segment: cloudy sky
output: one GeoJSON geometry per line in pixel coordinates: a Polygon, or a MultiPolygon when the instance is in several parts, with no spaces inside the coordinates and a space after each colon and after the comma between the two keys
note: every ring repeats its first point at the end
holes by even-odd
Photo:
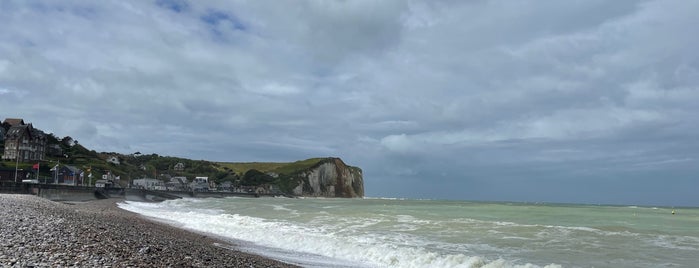
{"type": "Polygon", "coordinates": [[[56,136],[70,135],[89,148],[101,151],[128,153],[139,152],[220,161],[290,161],[321,156],[336,156],[363,169],[368,196],[542,202],[565,202],[699,206],[699,1],[609,1],[605,0],[461,1],[364,0],[348,1],[196,1],[174,0],[128,1],[0,1],[0,117],[19,117],[56,136]]]}

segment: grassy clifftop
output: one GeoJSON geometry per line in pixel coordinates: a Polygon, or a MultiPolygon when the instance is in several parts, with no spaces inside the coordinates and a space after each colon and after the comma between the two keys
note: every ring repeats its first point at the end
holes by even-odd
{"type": "Polygon", "coordinates": [[[47,135],[47,153],[43,160],[35,160],[26,162],[0,161],[0,171],[6,173],[15,170],[22,171],[22,176],[38,177],[41,181],[54,181],[54,173],[50,170],[56,166],[70,166],[79,170],[75,175],[79,179],[81,172],[84,172],[84,180],[77,183],[84,184],[92,183],[108,174],[110,178],[119,178],[117,183],[124,187],[134,179],[147,177],[168,181],[172,177],[186,177],[190,180],[199,176],[208,177],[210,181],[221,182],[229,182],[234,186],[260,186],[277,189],[287,193],[302,186],[305,191],[310,183],[308,177],[319,172],[317,168],[329,163],[336,166],[334,171],[322,171],[333,175],[332,180],[347,172],[361,175],[361,169],[345,165],[339,158],[330,157],[309,159],[292,162],[216,162],[140,153],[126,154],[111,152],[97,152],[83,146],[69,136],[60,139],[52,133],[47,135]],[[40,165],[38,171],[34,167],[35,163],[40,165]],[[92,175],[92,179],[88,179],[88,174],[92,175]]]}
{"type": "Polygon", "coordinates": [[[312,158],[294,162],[218,162],[217,164],[223,167],[231,170],[241,176],[253,169],[265,173],[289,174],[296,173],[300,171],[309,169],[326,158],[312,158]]]}
{"type": "Polygon", "coordinates": [[[338,197],[362,197],[364,192],[362,173],[361,169],[357,167],[347,166],[341,159],[332,157],[314,158],[288,163],[263,163],[259,162],[239,163],[231,163],[221,162],[215,163],[237,176],[239,184],[244,186],[267,185],[276,185],[280,191],[289,194],[307,196],[338,197]]]}
{"type": "MultiPolygon", "coordinates": [[[[169,176],[184,176],[190,180],[198,176],[204,176],[218,183],[229,181],[234,186],[247,186],[276,185],[281,192],[290,193],[298,186],[304,183],[303,174],[325,163],[339,161],[339,158],[326,157],[322,158],[314,158],[292,162],[217,162],[202,160],[193,160],[184,158],[137,153],[131,154],[122,154],[111,152],[96,152],[78,144],[69,145],[61,143],[62,155],[47,155],[45,160],[19,163],[18,168],[24,170],[32,170],[32,164],[40,163],[40,177],[50,181],[53,176],[50,169],[57,164],[73,166],[85,172],[85,184],[88,180],[87,173],[93,173],[92,184],[106,174],[120,177],[119,184],[126,186],[131,180],[145,177],[169,180],[169,176]],[[118,164],[107,161],[116,158],[118,164]],[[184,169],[176,168],[180,163],[184,165],[184,169]]],[[[14,168],[16,163],[12,161],[0,161],[0,168],[7,169],[14,168]]],[[[356,167],[346,166],[351,170],[362,172],[356,167]]]]}

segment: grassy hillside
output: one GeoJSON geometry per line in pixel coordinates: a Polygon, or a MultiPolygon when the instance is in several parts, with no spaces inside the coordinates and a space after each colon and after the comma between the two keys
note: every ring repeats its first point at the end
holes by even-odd
{"type": "MultiPolygon", "coordinates": [[[[190,180],[198,176],[204,176],[216,182],[230,181],[236,184],[255,185],[269,183],[281,185],[283,189],[293,185],[284,181],[287,176],[310,168],[326,158],[314,158],[300,161],[284,163],[274,162],[251,162],[245,163],[215,162],[157,155],[153,154],[146,155],[138,153],[128,155],[90,150],[79,144],[73,145],[61,145],[63,150],[63,156],[48,156],[42,161],[19,163],[19,169],[30,170],[35,163],[40,162],[40,176],[48,178],[53,177],[50,169],[58,163],[62,166],[67,165],[73,166],[86,172],[89,170],[93,174],[92,183],[101,178],[105,174],[112,174],[121,178],[120,184],[125,187],[131,180],[145,177],[163,179],[164,175],[175,176],[185,176],[190,180]],[[107,159],[116,156],[119,160],[119,164],[108,163],[107,159]],[[178,171],[173,168],[179,163],[184,163],[184,170],[178,171]],[[279,175],[277,179],[266,174],[271,172],[279,175]],[[256,171],[248,174],[252,170],[256,171]]],[[[16,166],[14,161],[0,162],[0,166],[8,168],[16,166]]]]}
{"type": "MultiPolygon", "coordinates": [[[[60,163],[61,166],[68,165],[73,166],[86,172],[90,170],[93,176],[92,182],[103,177],[101,175],[110,173],[121,178],[120,183],[123,187],[128,184],[130,180],[144,177],[153,178],[161,178],[165,174],[172,176],[184,176],[191,180],[194,176],[205,176],[216,181],[225,180],[232,173],[213,162],[201,160],[193,160],[174,157],[160,156],[156,154],[145,155],[139,154],[126,155],[114,153],[99,153],[77,144],[70,146],[62,146],[64,156],[47,156],[44,161],[38,161],[19,163],[19,169],[31,169],[33,164],[40,163],[40,177],[52,177],[51,168],[60,163]],[[119,160],[119,164],[108,163],[107,159],[115,155],[119,160]],[[181,171],[175,171],[174,166],[178,163],[183,163],[186,167],[181,171]]],[[[0,166],[15,167],[15,161],[4,161],[0,166]]]]}
{"type": "Polygon", "coordinates": [[[249,162],[245,163],[227,162],[219,162],[218,165],[231,170],[241,176],[253,169],[264,173],[271,172],[279,174],[290,174],[313,167],[313,166],[325,158],[312,158],[310,159],[293,162],[249,162]]]}
{"type": "MultiPolygon", "coordinates": [[[[245,163],[223,162],[214,162],[202,160],[195,160],[151,154],[147,155],[136,153],[128,155],[90,150],[77,143],[63,143],[56,139],[51,144],[58,144],[63,151],[61,156],[55,155],[48,155],[44,161],[40,161],[40,177],[51,178],[53,173],[49,170],[57,164],[73,166],[86,172],[84,181],[88,181],[87,175],[88,169],[92,174],[92,185],[105,174],[111,174],[121,178],[118,183],[122,186],[128,185],[131,180],[145,177],[152,178],[165,179],[169,176],[184,176],[190,180],[198,176],[204,176],[216,182],[230,181],[235,185],[254,186],[266,184],[277,185],[283,192],[288,192],[298,185],[300,179],[295,175],[314,166],[329,158],[314,158],[293,162],[249,162],[245,163]],[[110,157],[118,157],[120,164],[114,164],[107,161],[110,157]],[[184,163],[184,170],[175,170],[174,166],[179,163],[184,163]]],[[[31,170],[35,162],[19,163],[19,169],[31,170]]],[[[16,166],[13,161],[0,162],[0,167],[8,168],[16,166]]]]}

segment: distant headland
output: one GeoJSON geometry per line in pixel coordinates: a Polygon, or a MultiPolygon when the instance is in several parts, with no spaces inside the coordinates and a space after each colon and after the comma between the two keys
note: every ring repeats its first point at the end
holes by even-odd
{"type": "Polygon", "coordinates": [[[60,138],[52,133],[48,134],[19,118],[7,118],[2,123],[0,130],[0,148],[2,156],[0,163],[0,183],[29,183],[92,187],[133,188],[161,191],[219,192],[318,197],[337,197],[352,198],[364,196],[363,174],[360,168],[347,165],[338,157],[313,158],[299,161],[282,163],[276,162],[265,163],[259,162],[239,163],[196,160],[136,152],[129,154],[123,154],[111,152],[98,152],[88,149],[69,136],[60,138]]]}

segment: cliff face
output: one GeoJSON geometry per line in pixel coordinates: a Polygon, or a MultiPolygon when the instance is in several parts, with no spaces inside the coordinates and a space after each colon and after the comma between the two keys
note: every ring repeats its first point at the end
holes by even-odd
{"type": "Polygon", "coordinates": [[[355,198],[364,196],[363,178],[361,168],[347,166],[340,158],[328,158],[321,161],[309,169],[304,171],[297,175],[297,179],[300,183],[293,189],[293,193],[300,196],[321,197],[334,197],[355,198]]]}

